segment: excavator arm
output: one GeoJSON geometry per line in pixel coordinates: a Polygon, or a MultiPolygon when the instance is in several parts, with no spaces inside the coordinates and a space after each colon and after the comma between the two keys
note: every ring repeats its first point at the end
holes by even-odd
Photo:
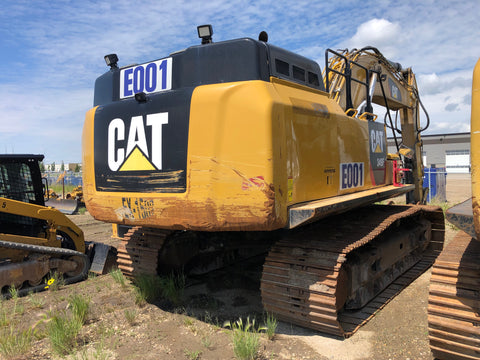
{"type": "Polygon", "coordinates": [[[407,182],[415,184],[415,189],[407,202],[424,203],[425,199],[423,187],[422,141],[420,135],[428,126],[421,128],[419,112],[421,103],[418,93],[415,76],[411,68],[403,69],[401,65],[390,61],[383,56],[376,48],[369,47],[360,50],[337,52],[330,49],[326,51],[325,81],[326,89],[337,102],[345,112],[349,116],[375,121],[372,104],[382,105],[386,108],[385,124],[392,130],[398,154],[403,155],[404,167],[411,169],[407,182]],[[397,120],[393,121],[391,112],[395,111],[400,120],[400,129],[397,125],[397,120]],[[402,142],[397,138],[399,134],[402,142]]]}

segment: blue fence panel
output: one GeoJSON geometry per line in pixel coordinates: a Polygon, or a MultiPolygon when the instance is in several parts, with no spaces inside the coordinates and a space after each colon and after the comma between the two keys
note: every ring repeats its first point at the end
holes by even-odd
{"type": "Polygon", "coordinates": [[[434,198],[438,201],[442,202],[446,202],[446,168],[424,168],[424,175],[423,188],[430,188],[427,196],[427,202],[431,202],[434,198]]]}

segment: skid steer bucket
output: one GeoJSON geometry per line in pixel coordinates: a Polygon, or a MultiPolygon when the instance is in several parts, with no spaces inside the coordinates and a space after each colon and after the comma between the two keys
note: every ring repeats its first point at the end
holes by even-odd
{"type": "Polygon", "coordinates": [[[67,199],[50,199],[44,203],[46,204],[44,205],[58,209],[60,211],[65,214],[72,214],[77,210],[78,206],[78,202],[77,200],[67,199]]]}

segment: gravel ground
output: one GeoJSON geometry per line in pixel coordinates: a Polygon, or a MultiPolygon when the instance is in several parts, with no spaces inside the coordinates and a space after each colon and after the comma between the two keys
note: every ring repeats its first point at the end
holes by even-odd
{"type": "MultiPolygon", "coordinates": [[[[428,270],[411,284],[389,303],[372,319],[349,339],[340,339],[282,322],[279,323],[277,339],[282,345],[271,359],[290,359],[305,358],[322,360],[399,359],[433,359],[429,349],[427,315],[428,287],[432,270],[428,270]]],[[[447,187],[446,194],[449,206],[463,201],[471,196],[470,183],[470,176],[462,174],[449,174],[447,178],[447,187]]],[[[84,229],[87,240],[103,241],[115,246],[115,242],[110,239],[110,226],[93,221],[89,215],[77,215],[72,218],[84,229]]],[[[232,310],[244,313],[257,313],[261,307],[259,292],[250,294],[243,289],[230,289],[223,292],[223,300],[228,303],[229,299],[236,290],[240,291],[247,300],[244,308],[232,310]]],[[[446,225],[446,242],[450,241],[457,231],[446,225]]],[[[204,355],[202,359],[215,358],[204,355]]]]}

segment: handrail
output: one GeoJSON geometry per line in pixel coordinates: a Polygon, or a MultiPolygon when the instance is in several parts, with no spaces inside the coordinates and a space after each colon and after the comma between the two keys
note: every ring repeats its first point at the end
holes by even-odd
{"type": "Polygon", "coordinates": [[[345,78],[346,105],[346,109],[350,109],[353,108],[353,104],[351,90],[351,82],[354,81],[360,84],[365,86],[366,90],[366,112],[371,113],[373,110],[371,101],[369,80],[370,78],[370,73],[373,71],[368,69],[362,65],[352,60],[350,60],[344,55],[331,49],[327,49],[325,52],[325,71],[326,91],[330,94],[330,78],[329,80],[330,73],[334,73],[345,78]],[[343,72],[335,69],[329,66],[329,53],[330,53],[343,60],[345,64],[343,72]],[[357,66],[365,71],[365,77],[366,81],[362,81],[356,78],[352,77],[352,71],[351,73],[352,66],[357,66]]]}

